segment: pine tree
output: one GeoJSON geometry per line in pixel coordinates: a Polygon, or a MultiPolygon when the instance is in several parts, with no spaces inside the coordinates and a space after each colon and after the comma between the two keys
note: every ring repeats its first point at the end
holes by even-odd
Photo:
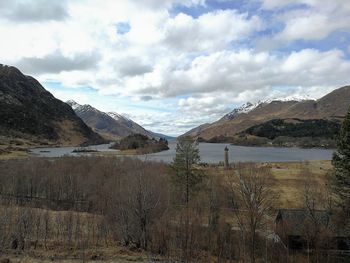
{"type": "Polygon", "coordinates": [[[178,139],[176,150],[176,155],[173,162],[171,166],[173,173],[172,180],[176,188],[177,188],[181,191],[184,197],[186,205],[189,203],[191,194],[195,192],[198,186],[203,178],[203,173],[195,167],[200,162],[200,158],[198,146],[198,143],[192,139],[187,137],[182,137],[178,139]]]}
{"type": "Polygon", "coordinates": [[[330,183],[331,189],[337,198],[337,202],[346,212],[350,212],[350,108],[343,122],[337,144],[337,150],[333,156],[332,163],[334,167],[334,170],[330,179],[330,183]]]}
{"type": "Polygon", "coordinates": [[[195,192],[199,189],[199,186],[203,179],[203,173],[195,165],[199,163],[200,159],[198,144],[199,143],[188,137],[180,137],[178,140],[176,150],[176,155],[172,164],[171,165],[173,172],[172,177],[172,181],[175,187],[175,189],[179,191],[183,197],[186,209],[185,210],[186,215],[183,228],[184,234],[181,245],[182,249],[182,261],[188,263],[186,262],[190,262],[191,254],[190,241],[191,237],[190,224],[191,226],[190,200],[195,192]]]}

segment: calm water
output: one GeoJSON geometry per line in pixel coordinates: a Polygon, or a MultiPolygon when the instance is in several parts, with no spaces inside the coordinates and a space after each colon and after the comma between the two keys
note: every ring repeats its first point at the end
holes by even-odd
{"type": "MultiPolygon", "coordinates": [[[[229,149],[229,156],[230,162],[246,161],[261,162],[277,162],[294,161],[317,160],[330,160],[332,156],[333,150],[321,149],[311,149],[289,148],[263,147],[249,147],[237,146],[226,144],[204,143],[200,143],[199,148],[202,162],[213,163],[217,163],[224,160],[224,149],[226,145],[229,149]]],[[[59,148],[39,148],[31,150],[32,155],[43,157],[60,157],[66,155],[70,155],[74,156],[81,155],[81,153],[71,153],[76,147],[61,147],[59,148]]],[[[143,160],[154,160],[158,161],[171,162],[175,155],[176,143],[169,143],[169,150],[157,153],[140,156],[134,156],[135,158],[139,158],[143,160]]],[[[102,144],[104,145],[91,146],[87,148],[103,151],[117,151],[108,149],[109,144],[102,144]]]]}

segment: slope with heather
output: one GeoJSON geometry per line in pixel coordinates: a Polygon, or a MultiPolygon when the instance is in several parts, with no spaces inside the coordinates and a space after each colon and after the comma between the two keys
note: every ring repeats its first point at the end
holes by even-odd
{"type": "Polygon", "coordinates": [[[336,90],[317,100],[305,99],[307,100],[299,100],[295,99],[289,100],[276,100],[261,102],[256,104],[248,103],[239,108],[234,110],[215,122],[202,128],[203,127],[196,128],[184,135],[199,138],[203,141],[229,141],[229,138],[237,137],[237,135],[254,126],[261,125],[272,120],[296,119],[303,120],[326,120],[335,123],[342,119],[350,106],[350,86],[346,86],[336,90]]]}
{"type": "Polygon", "coordinates": [[[32,77],[22,74],[17,68],[3,65],[0,64],[0,141],[2,146],[10,147],[25,145],[41,145],[45,144],[66,145],[80,145],[97,144],[105,142],[103,138],[91,130],[74,112],[67,104],[55,98],[52,94],[45,90],[39,82],[32,77]]]}

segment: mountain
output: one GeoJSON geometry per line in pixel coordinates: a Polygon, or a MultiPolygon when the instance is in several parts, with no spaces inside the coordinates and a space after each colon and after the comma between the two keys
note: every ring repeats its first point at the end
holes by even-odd
{"type": "Polygon", "coordinates": [[[260,102],[254,104],[250,102],[248,102],[233,110],[220,119],[219,121],[223,121],[230,120],[234,119],[237,115],[245,113],[245,114],[253,110],[263,103],[263,102],[258,101],[260,102]]]}
{"type": "Polygon", "coordinates": [[[194,129],[196,132],[188,132],[184,135],[189,135],[193,137],[202,139],[204,141],[217,141],[218,137],[222,141],[228,141],[224,138],[232,138],[243,132],[253,126],[259,125],[275,119],[296,119],[305,120],[320,119],[334,121],[339,121],[344,117],[350,105],[350,86],[346,86],[336,90],[317,100],[295,98],[280,100],[274,100],[259,102],[255,104],[251,103],[247,103],[227,114],[217,121],[203,127],[198,127],[194,129]]]}
{"type": "MultiPolygon", "coordinates": [[[[107,114],[110,116],[121,125],[130,129],[132,134],[142,134],[153,138],[154,136],[151,132],[147,130],[137,123],[126,117],[122,115],[115,112],[108,112],[107,114]]],[[[128,135],[131,133],[127,134],[128,135]]]]}
{"type": "Polygon", "coordinates": [[[87,104],[81,105],[71,99],[70,101],[65,102],[70,105],[77,115],[90,127],[96,132],[105,138],[109,140],[117,140],[125,137],[132,134],[141,134],[151,138],[161,138],[168,137],[161,134],[157,134],[152,132],[145,129],[140,125],[128,118],[124,116],[114,112],[109,112],[105,113],[87,104]]]}
{"type": "Polygon", "coordinates": [[[37,145],[46,144],[69,145],[77,145],[96,144],[104,142],[103,138],[91,130],[74,112],[67,104],[57,99],[50,93],[34,78],[23,74],[16,68],[0,64],[0,140],[3,145],[8,145],[12,144],[19,145],[37,145]]]}
{"type": "Polygon", "coordinates": [[[289,147],[291,146],[307,148],[317,147],[332,148],[336,148],[336,139],[339,133],[341,125],[341,121],[333,120],[318,119],[304,120],[297,119],[274,119],[251,127],[239,133],[233,137],[228,139],[232,143],[237,145],[254,146],[270,146],[289,147]]]}
{"type": "Polygon", "coordinates": [[[198,137],[198,133],[199,135],[202,131],[202,130],[206,129],[206,128],[211,126],[211,124],[210,123],[206,123],[204,124],[203,124],[192,129],[185,133],[183,136],[198,137]]]}

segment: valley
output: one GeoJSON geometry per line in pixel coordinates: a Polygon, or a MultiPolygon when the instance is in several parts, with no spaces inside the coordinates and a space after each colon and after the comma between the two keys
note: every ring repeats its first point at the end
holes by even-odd
{"type": "MultiPolygon", "coordinates": [[[[349,105],[350,87],[338,89],[318,100],[275,100],[246,104],[234,110],[212,124],[207,123],[193,129],[176,139],[147,130],[132,120],[115,112],[103,112],[88,104],[81,105],[71,99],[65,103],[57,99],[32,78],[24,75],[16,67],[0,66],[0,105],[2,121],[0,125],[0,247],[9,262],[35,262],[39,259],[64,262],[92,261],[111,262],[138,262],[179,260],[217,262],[229,258],[228,254],[235,253],[240,259],[247,256],[241,250],[250,246],[246,239],[254,232],[257,238],[250,255],[259,255],[267,250],[266,256],[272,262],[276,257],[295,260],[303,256],[299,253],[289,256],[283,244],[289,242],[275,226],[281,211],[314,213],[328,209],[330,176],[334,171],[331,161],[337,152],[335,148],[345,144],[336,143],[344,133],[346,109],[349,105]],[[247,213],[255,205],[243,199],[247,189],[265,198],[255,204],[265,212],[254,211],[247,213]],[[247,223],[253,219],[259,222],[255,230],[247,223]],[[187,243],[189,237],[195,241],[192,246],[187,243]],[[279,241],[275,241],[270,235],[278,235],[279,241]]],[[[328,239],[313,232],[322,249],[328,239]]],[[[332,228],[329,237],[334,248],[341,245],[333,242],[335,233],[332,228]]],[[[310,256],[317,258],[325,252],[314,250],[310,256]]],[[[334,210],[341,222],[340,210],[334,210]]]]}
{"type": "Polygon", "coordinates": [[[78,0],[0,0],[0,263],[157,263],[350,263],[350,0],[78,0]]]}

